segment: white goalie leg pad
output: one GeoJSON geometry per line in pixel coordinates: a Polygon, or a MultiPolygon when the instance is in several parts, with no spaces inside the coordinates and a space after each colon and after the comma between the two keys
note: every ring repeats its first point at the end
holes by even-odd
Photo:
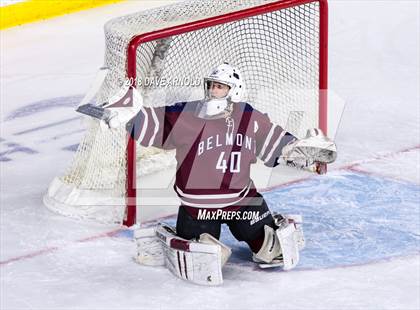
{"type": "Polygon", "coordinates": [[[253,260],[259,264],[259,267],[264,268],[281,267],[285,270],[293,269],[299,263],[299,250],[304,249],[305,243],[302,227],[302,217],[299,215],[293,215],[283,216],[279,214],[272,215],[278,228],[275,230],[268,226],[264,226],[265,232],[263,244],[258,253],[253,253],[253,260]]]}
{"type": "Polygon", "coordinates": [[[295,240],[298,246],[299,251],[303,250],[306,246],[306,242],[304,237],[302,224],[303,224],[302,216],[300,215],[286,215],[285,218],[287,219],[289,224],[294,224],[296,229],[294,234],[295,240]]]}
{"type": "Polygon", "coordinates": [[[150,228],[139,228],[134,231],[134,239],[136,243],[137,247],[137,254],[135,258],[135,261],[140,264],[150,266],[160,266],[164,265],[164,256],[162,243],[160,241],[157,237],[156,232],[156,227],[152,227],[150,228]]]}
{"type": "Polygon", "coordinates": [[[211,235],[207,233],[204,233],[200,235],[199,241],[200,243],[209,244],[215,244],[220,246],[221,248],[221,263],[222,267],[225,265],[231,255],[231,249],[227,246],[211,235]]]}
{"type": "Polygon", "coordinates": [[[223,262],[222,248],[228,248],[225,246],[221,247],[220,242],[215,243],[213,239],[206,236],[203,237],[203,242],[188,240],[176,236],[174,229],[167,225],[161,223],[156,230],[157,235],[163,246],[165,262],[166,267],[176,276],[180,278],[196,284],[213,286],[223,284],[222,270],[223,262]]]}
{"type": "Polygon", "coordinates": [[[293,269],[298,264],[299,260],[299,251],[297,243],[295,239],[295,235],[296,229],[294,224],[287,223],[286,225],[280,227],[276,230],[276,234],[279,241],[282,255],[283,263],[283,269],[288,270],[293,269]]]}
{"type": "Polygon", "coordinates": [[[273,216],[275,223],[278,228],[276,231],[276,234],[280,244],[282,254],[283,264],[283,270],[289,270],[295,267],[299,260],[299,241],[303,249],[304,245],[303,232],[301,227],[302,223],[302,217],[298,215],[294,215],[284,216],[280,214],[273,214],[273,216]],[[296,228],[299,226],[300,231],[296,228]]]}
{"type": "Polygon", "coordinates": [[[264,240],[262,245],[258,253],[253,253],[253,261],[258,263],[267,264],[282,264],[281,249],[280,244],[275,231],[272,227],[265,225],[264,228],[264,240]]]}

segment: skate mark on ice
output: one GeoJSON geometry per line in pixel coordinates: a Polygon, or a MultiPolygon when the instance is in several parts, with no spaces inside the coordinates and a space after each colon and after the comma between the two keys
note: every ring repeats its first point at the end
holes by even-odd
{"type": "Polygon", "coordinates": [[[76,96],[59,97],[38,101],[17,109],[11,112],[5,119],[5,121],[9,121],[24,117],[30,116],[40,112],[44,112],[55,109],[65,107],[76,107],[83,97],[84,96],[78,95],[74,95],[76,96]]]}
{"type": "Polygon", "coordinates": [[[39,153],[35,150],[28,147],[23,146],[17,143],[11,142],[7,142],[3,139],[2,138],[1,143],[6,145],[5,151],[0,152],[0,161],[5,162],[13,161],[11,160],[13,159],[8,156],[11,155],[15,153],[22,153],[31,155],[35,154],[39,153]]]}
{"type": "Polygon", "coordinates": [[[13,134],[17,136],[21,135],[34,132],[53,127],[62,125],[67,123],[72,122],[76,120],[78,120],[81,118],[78,116],[76,117],[74,117],[63,120],[57,122],[53,122],[48,124],[36,127],[18,132],[17,132],[13,134]]]}
{"type": "Polygon", "coordinates": [[[50,142],[54,140],[58,140],[64,137],[72,136],[72,135],[81,133],[85,132],[85,129],[79,129],[61,134],[56,135],[48,139],[45,139],[37,141],[37,143],[46,143],[50,142]]]}
{"type": "Polygon", "coordinates": [[[72,144],[74,145],[70,145],[62,148],[62,150],[74,152],[76,152],[78,148],[79,144],[72,144]]]}
{"type": "Polygon", "coordinates": [[[5,122],[10,121],[17,121],[20,128],[22,128],[11,134],[14,136],[23,136],[26,134],[38,133],[44,130],[43,134],[37,134],[43,138],[39,141],[32,141],[36,143],[44,143],[58,140],[65,137],[84,131],[76,126],[68,126],[68,123],[80,120],[82,118],[80,114],[76,113],[74,109],[81,100],[82,96],[78,95],[79,96],[60,97],[43,100],[24,106],[13,111],[5,118],[5,122]],[[68,118],[63,118],[63,113],[54,118],[42,114],[64,108],[69,110],[69,113],[64,113],[64,115],[72,115],[68,118]],[[41,118],[43,125],[33,126],[29,127],[34,120],[38,125],[41,118]],[[58,127],[59,129],[54,130],[54,127],[58,127]],[[21,127],[27,127],[24,129],[21,127]]]}
{"type": "Polygon", "coordinates": [[[7,162],[13,161],[12,154],[23,153],[28,155],[37,154],[41,152],[36,145],[43,144],[56,144],[55,149],[76,152],[78,144],[73,144],[75,140],[75,135],[83,133],[86,130],[77,124],[71,124],[72,122],[79,121],[82,117],[74,111],[74,107],[79,103],[83,96],[78,95],[76,96],[60,97],[43,100],[28,104],[26,106],[15,109],[5,117],[5,122],[17,122],[10,128],[15,128],[9,137],[1,138],[2,148],[0,155],[0,162],[7,162]],[[54,111],[66,109],[71,113],[69,118],[64,116],[69,114],[65,111],[59,113],[57,117],[53,117],[54,111]],[[22,146],[22,138],[29,142],[29,146],[22,146]],[[15,136],[18,142],[4,143],[9,140],[13,140],[15,136]],[[57,142],[61,139],[64,139],[64,145],[68,145],[63,147],[63,142],[57,142]],[[27,134],[32,134],[36,134],[30,137],[26,137],[27,134]],[[46,116],[46,112],[51,113],[46,116]]]}

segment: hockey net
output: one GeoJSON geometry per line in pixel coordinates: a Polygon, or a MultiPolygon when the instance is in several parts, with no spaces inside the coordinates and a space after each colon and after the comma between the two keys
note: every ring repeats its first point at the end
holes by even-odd
{"type": "MultiPolygon", "coordinates": [[[[202,78],[214,67],[223,62],[227,62],[236,66],[242,71],[246,88],[245,101],[261,111],[268,113],[272,121],[282,125],[287,124],[287,129],[297,136],[303,136],[306,128],[320,127],[326,130],[326,97],[321,90],[326,89],[326,32],[327,24],[326,1],[306,1],[298,0],[276,1],[250,0],[246,1],[203,0],[183,2],[110,20],[105,26],[106,51],[105,64],[109,71],[95,99],[98,104],[106,101],[130,79],[145,93],[145,106],[159,106],[203,98],[202,78]]],[[[137,201],[135,193],[135,179],[166,168],[174,164],[174,155],[152,149],[140,148],[137,152],[126,154],[133,146],[124,130],[101,130],[97,120],[89,119],[86,134],[79,146],[72,163],[63,176],[54,178],[43,200],[47,207],[63,215],[109,223],[122,223],[124,216],[126,225],[135,223],[135,215],[126,212],[128,206],[135,208],[137,201]],[[126,177],[135,178],[130,182],[126,177]]]]}

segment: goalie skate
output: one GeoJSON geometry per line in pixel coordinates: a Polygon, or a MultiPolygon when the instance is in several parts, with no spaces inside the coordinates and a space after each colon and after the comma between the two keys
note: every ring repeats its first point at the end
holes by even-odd
{"type": "Polygon", "coordinates": [[[282,267],[284,266],[283,261],[281,255],[280,258],[277,262],[267,263],[260,263],[258,264],[259,268],[263,269],[267,269],[272,268],[282,267]]]}

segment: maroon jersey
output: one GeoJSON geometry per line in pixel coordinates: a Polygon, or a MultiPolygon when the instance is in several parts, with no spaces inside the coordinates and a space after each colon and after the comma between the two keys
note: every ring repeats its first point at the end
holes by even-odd
{"type": "Polygon", "coordinates": [[[273,167],[277,165],[283,147],[296,138],[278,126],[272,123],[267,115],[256,110],[246,103],[235,103],[230,117],[214,119],[204,119],[196,116],[197,105],[201,102],[196,102],[178,103],[172,106],[153,108],[143,108],[126,127],[134,139],[139,140],[143,146],[153,146],[169,150],[176,149],[177,170],[174,188],[183,205],[193,208],[224,208],[235,205],[236,206],[247,197],[255,196],[256,192],[254,185],[250,177],[251,164],[255,163],[258,157],[268,166],[273,167]]]}

